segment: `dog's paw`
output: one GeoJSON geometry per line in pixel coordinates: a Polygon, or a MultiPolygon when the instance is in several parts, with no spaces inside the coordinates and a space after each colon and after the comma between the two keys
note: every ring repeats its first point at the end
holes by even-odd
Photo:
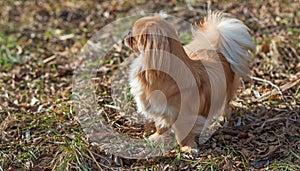
{"type": "Polygon", "coordinates": [[[151,145],[154,151],[159,151],[160,153],[158,154],[163,155],[167,152],[174,148],[174,147],[176,143],[174,143],[174,138],[168,134],[161,134],[155,133],[151,135],[145,140],[149,143],[150,140],[150,145],[151,145]]]}
{"type": "Polygon", "coordinates": [[[148,140],[156,146],[163,147],[165,146],[166,147],[172,146],[174,144],[174,140],[173,137],[167,134],[158,134],[157,132],[155,133],[150,136],[149,136],[148,140]]]}
{"type": "Polygon", "coordinates": [[[198,156],[199,154],[199,150],[197,148],[189,146],[185,146],[181,147],[181,152],[189,153],[189,154],[193,156],[191,157],[195,157],[194,158],[198,156]]]}
{"type": "Polygon", "coordinates": [[[157,133],[152,134],[150,137],[149,135],[149,140],[156,145],[158,145],[162,143],[163,141],[164,136],[157,133]]]}
{"type": "Polygon", "coordinates": [[[187,143],[187,144],[181,147],[181,152],[189,153],[190,154],[194,157],[197,157],[199,152],[197,148],[197,143],[195,141],[191,140],[187,143]]]}
{"type": "Polygon", "coordinates": [[[158,145],[163,145],[165,142],[167,137],[161,134],[158,134],[157,132],[153,134],[151,135],[150,135],[149,139],[153,144],[158,145]]]}

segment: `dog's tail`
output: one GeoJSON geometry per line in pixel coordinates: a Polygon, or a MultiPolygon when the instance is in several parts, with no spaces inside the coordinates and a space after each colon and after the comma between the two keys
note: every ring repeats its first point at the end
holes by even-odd
{"type": "Polygon", "coordinates": [[[231,65],[232,70],[238,75],[242,77],[246,77],[249,71],[249,63],[252,59],[250,52],[255,50],[255,46],[249,35],[249,28],[245,25],[238,19],[232,18],[225,14],[220,12],[213,12],[205,17],[204,22],[200,23],[198,27],[193,30],[194,39],[191,43],[187,48],[193,51],[201,49],[213,49],[220,52],[224,55],[226,59],[231,65]]]}

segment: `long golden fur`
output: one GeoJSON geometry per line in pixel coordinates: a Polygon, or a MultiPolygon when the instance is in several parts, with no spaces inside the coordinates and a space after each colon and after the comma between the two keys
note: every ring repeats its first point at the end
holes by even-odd
{"type": "Polygon", "coordinates": [[[195,148],[196,144],[194,141],[195,136],[201,133],[205,123],[203,120],[209,119],[222,113],[229,113],[229,102],[234,97],[239,81],[239,77],[246,77],[249,70],[249,63],[251,57],[247,50],[254,50],[254,45],[250,38],[247,27],[238,20],[228,17],[221,13],[217,12],[206,17],[203,23],[195,28],[193,41],[188,45],[183,47],[174,28],[162,18],[158,16],[148,17],[141,18],[135,23],[131,32],[125,40],[125,44],[132,49],[140,54],[133,62],[131,66],[130,77],[130,82],[131,92],[134,96],[139,112],[154,121],[157,129],[156,133],[150,136],[150,139],[155,142],[164,132],[170,128],[174,130],[177,142],[182,147],[195,148]]]}

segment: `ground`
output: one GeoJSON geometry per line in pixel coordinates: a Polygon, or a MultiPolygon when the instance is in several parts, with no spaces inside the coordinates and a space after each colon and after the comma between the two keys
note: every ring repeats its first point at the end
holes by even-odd
{"type": "MultiPolygon", "coordinates": [[[[299,1],[285,0],[281,2],[272,0],[262,1],[199,1],[195,0],[187,1],[164,0],[147,2],[143,0],[115,1],[72,0],[68,1],[58,0],[29,1],[13,0],[0,1],[0,137],[0,170],[128,170],[133,169],[158,170],[300,170],[300,43],[300,26],[300,5],[299,1]],[[253,80],[245,80],[239,91],[237,98],[233,102],[234,109],[232,114],[206,143],[200,147],[200,153],[195,156],[175,150],[159,157],[144,159],[127,159],[110,154],[91,142],[79,123],[74,108],[74,99],[72,99],[72,88],[73,71],[80,61],[80,51],[91,37],[108,24],[116,20],[136,13],[145,10],[152,12],[164,12],[193,23],[198,22],[203,18],[203,11],[208,7],[213,10],[221,10],[229,13],[243,21],[251,30],[251,34],[255,42],[257,51],[253,54],[254,58],[251,65],[251,75],[265,81],[253,80]],[[276,86],[266,81],[276,84],[281,90],[277,91],[276,86]]],[[[136,138],[141,138],[147,130],[144,124],[131,121],[112,107],[114,104],[110,95],[111,76],[121,63],[130,56],[131,51],[122,45],[118,44],[105,57],[98,72],[97,109],[105,111],[110,126],[117,132],[136,138]]]]}

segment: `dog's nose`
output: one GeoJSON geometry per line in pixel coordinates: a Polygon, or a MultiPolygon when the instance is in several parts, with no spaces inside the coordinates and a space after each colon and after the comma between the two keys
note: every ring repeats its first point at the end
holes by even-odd
{"type": "Polygon", "coordinates": [[[128,32],[124,37],[122,41],[122,42],[124,45],[127,38],[128,38],[131,33],[131,30],[128,31],[128,32]]]}
{"type": "Polygon", "coordinates": [[[131,33],[131,30],[129,30],[127,34],[128,37],[131,33]]]}

